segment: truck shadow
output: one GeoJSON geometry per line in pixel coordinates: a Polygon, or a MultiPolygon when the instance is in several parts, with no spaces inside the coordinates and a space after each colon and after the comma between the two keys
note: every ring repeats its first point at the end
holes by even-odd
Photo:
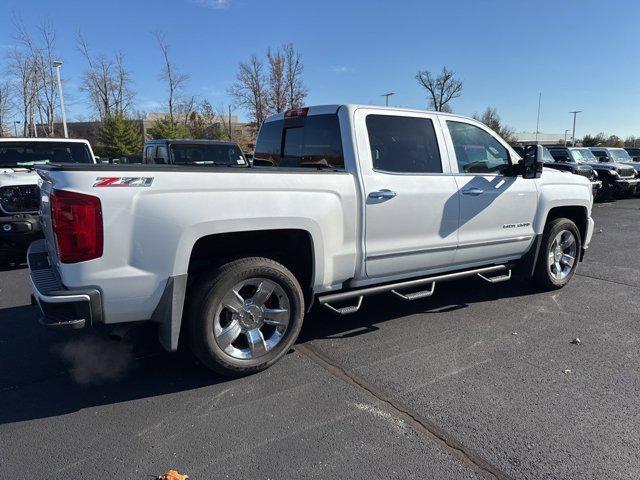
{"type": "MultiPolygon", "coordinates": [[[[59,332],[46,330],[37,323],[37,310],[29,305],[0,309],[0,425],[62,415],[93,407],[114,404],[233,382],[251,382],[251,378],[239,379],[228,379],[208,371],[187,352],[165,353],[157,342],[154,326],[150,324],[135,328],[126,340],[118,342],[108,338],[108,330],[99,328],[86,332],[59,332]]],[[[425,314],[427,322],[430,316],[501,298],[525,296],[536,292],[524,283],[487,286],[473,279],[450,283],[432,298],[407,303],[388,295],[369,298],[359,313],[347,316],[335,315],[318,307],[314,308],[305,323],[298,343],[327,338],[347,338],[364,335],[377,330],[384,324],[406,315],[425,314]]]]}

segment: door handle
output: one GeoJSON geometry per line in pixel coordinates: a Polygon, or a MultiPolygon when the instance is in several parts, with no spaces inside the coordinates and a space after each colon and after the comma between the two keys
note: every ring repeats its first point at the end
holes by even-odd
{"type": "Polygon", "coordinates": [[[473,187],[472,188],[464,189],[461,193],[465,195],[477,196],[483,194],[484,190],[479,188],[473,187]]]}
{"type": "Polygon", "coordinates": [[[388,189],[383,189],[369,193],[369,198],[378,199],[389,199],[393,198],[398,195],[397,194],[397,193],[388,189]]]}

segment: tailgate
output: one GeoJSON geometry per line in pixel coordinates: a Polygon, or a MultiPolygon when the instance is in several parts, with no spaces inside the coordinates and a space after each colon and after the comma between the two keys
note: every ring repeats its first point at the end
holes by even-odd
{"type": "Polygon", "coordinates": [[[41,199],[39,212],[41,227],[45,237],[50,261],[52,264],[57,263],[57,257],[54,237],[51,219],[50,194],[53,188],[51,181],[47,175],[41,175],[40,190],[41,199]]]}

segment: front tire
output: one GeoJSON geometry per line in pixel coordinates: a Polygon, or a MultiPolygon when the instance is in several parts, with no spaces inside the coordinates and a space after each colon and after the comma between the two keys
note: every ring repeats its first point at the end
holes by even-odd
{"type": "Polygon", "coordinates": [[[241,376],[264,370],[279,360],[289,350],[296,340],[301,328],[305,310],[302,290],[295,276],[285,267],[279,263],[263,257],[249,257],[230,262],[199,279],[190,303],[188,318],[188,330],[191,349],[198,359],[210,369],[227,376],[241,376]]]}
{"type": "Polygon", "coordinates": [[[533,280],[540,287],[546,290],[553,290],[562,288],[571,280],[576,270],[582,245],[580,232],[574,222],[566,218],[557,218],[548,223],[545,228],[534,272],[533,280]]]}

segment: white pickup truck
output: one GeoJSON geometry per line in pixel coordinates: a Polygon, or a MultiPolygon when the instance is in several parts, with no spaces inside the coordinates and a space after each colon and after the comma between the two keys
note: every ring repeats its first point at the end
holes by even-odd
{"type": "Polygon", "coordinates": [[[270,117],[259,131],[253,169],[161,165],[50,165],[37,169],[42,178],[42,218],[45,240],[32,244],[28,256],[32,286],[46,325],[73,327],[143,321],[158,322],[161,345],[172,352],[183,339],[207,366],[226,375],[246,374],[266,368],[282,357],[296,340],[306,313],[316,302],[339,314],[356,312],[366,296],[389,291],[405,301],[432,296],[436,283],[476,275],[491,283],[508,280],[512,272],[535,280],[543,289],[561,288],[571,279],[593,233],[591,184],[586,178],[540,167],[541,146],[529,148],[523,161],[505,141],[478,121],[450,114],[356,105],[330,105],[297,109],[270,117]]]}

